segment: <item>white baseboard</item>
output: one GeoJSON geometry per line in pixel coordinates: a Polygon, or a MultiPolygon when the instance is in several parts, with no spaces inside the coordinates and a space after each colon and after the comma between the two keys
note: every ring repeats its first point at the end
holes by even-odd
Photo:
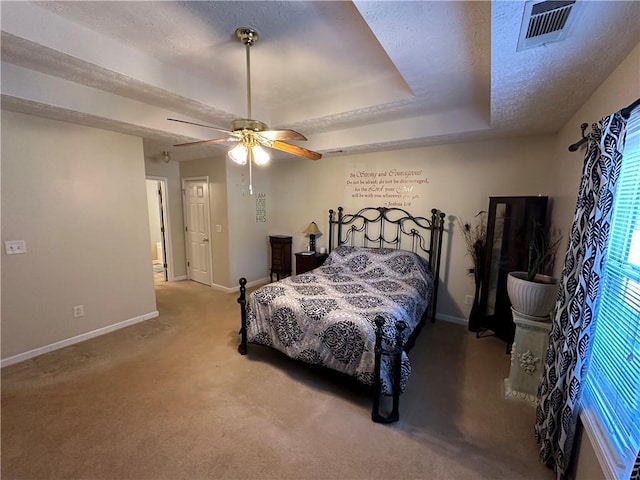
{"type": "MultiPolygon", "coordinates": [[[[239,292],[239,285],[234,287],[226,287],[221,285],[213,284],[211,288],[222,291],[226,293],[232,293],[239,292]]],[[[267,277],[261,279],[255,280],[251,282],[247,282],[246,287],[249,288],[256,286],[265,284],[270,282],[270,279],[267,277]]]]}
{"type": "Polygon", "coordinates": [[[186,275],[182,275],[182,276],[173,277],[170,281],[180,281],[187,280],[187,276],[186,275]]]}
{"type": "Polygon", "coordinates": [[[158,311],[154,311],[146,314],[104,327],[85,333],[63,340],[16,355],[0,360],[0,368],[1,368],[59,349],[123,328],[160,316],[158,311]]]}
{"type": "MultiPolygon", "coordinates": [[[[158,311],[154,311],[146,314],[117,323],[47,345],[0,360],[0,368],[1,368],[56,350],[129,326],[160,316],[158,311]]],[[[440,320],[463,325],[467,325],[466,319],[442,314],[436,314],[436,320],[440,320]]],[[[228,293],[239,292],[239,286],[231,288],[213,284],[212,288],[228,293]]],[[[259,285],[268,283],[269,279],[267,277],[246,283],[248,288],[259,285]]]]}
{"type": "Polygon", "coordinates": [[[436,313],[436,320],[440,320],[467,326],[468,324],[467,320],[463,318],[455,317],[443,314],[440,314],[436,313]]]}
{"type": "Polygon", "coordinates": [[[239,287],[231,288],[216,284],[212,284],[211,288],[225,293],[233,293],[234,291],[238,291],[239,287]]]}

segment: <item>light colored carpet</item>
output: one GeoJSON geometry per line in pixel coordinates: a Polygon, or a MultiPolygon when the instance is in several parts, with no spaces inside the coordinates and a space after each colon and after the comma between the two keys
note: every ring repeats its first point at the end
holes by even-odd
{"type": "Polygon", "coordinates": [[[515,479],[553,479],[553,474],[539,462],[533,435],[534,407],[503,398],[502,385],[510,366],[504,343],[494,338],[477,339],[462,326],[443,322],[426,325],[410,355],[414,369],[406,393],[401,397],[400,422],[386,427],[370,422],[370,400],[365,391],[347,380],[289,360],[268,348],[250,345],[246,358],[237,353],[239,314],[236,294],[224,294],[190,281],[156,285],[159,318],[2,369],[2,479],[239,479],[515,479]]]}

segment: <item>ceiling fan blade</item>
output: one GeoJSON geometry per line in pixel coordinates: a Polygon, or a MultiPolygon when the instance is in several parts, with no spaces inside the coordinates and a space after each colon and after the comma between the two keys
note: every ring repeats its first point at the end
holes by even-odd
{"type": "Polygon", "coordinates": [[[305,141],[308,139],[300,133],[290,129],[280,129],[278,130],[268,130],[257,132],[262,136],[271,141],[276,140],[285,140],[292,141],[290,140],[301,141],[305,141]]]}
{"type": "Polygon", "coordinates": [[[232,136],[233,137],[228,137],[216,139],[207,140],[191,142],[173,145],[175,147],[179,147],[190,146],[210,144],[215,143],[219,143],[235,141],[239,141],[239,138],[232,136]]]}
{"type": "Polygon", "coordinates": [[[294,145],[289,144],[276,140],[269,142],[269,147],[289,153],[295,155],[299,156],[313,160],[317,160],[322,158],[322,154],[313,151],[294,145]]]}
{"type": "Polygon", "coordinates": [[[188,121],[170,118],[167,119],[167,120],[193,125],[207,128],[215,130],[224,133],[231,133],[229,130],[223,129],[216,127],[208,125],[201,124],[188,121]]]}

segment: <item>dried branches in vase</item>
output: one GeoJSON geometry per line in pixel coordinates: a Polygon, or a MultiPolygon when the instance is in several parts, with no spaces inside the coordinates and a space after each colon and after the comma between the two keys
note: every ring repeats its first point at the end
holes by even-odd
{"type": "Polygon", "coordinates": [[[487,233],[486,216],[487,211],[481,211],[476,214],[476,218],[480,218],[475,226],[471,226],[468,222],[463,222],[458,218],[459,223],[467,249],[467,253],[471,258],[473,263],[473,267],[469,269],[468,274],[473,275],[477,285],[481,282],[482,278],[486,248],[487,233]]]}
{"type": "Polygon", "coordinates": [[[458,222],[467,248],[467,253],[471,258],[473,263],[473,267],[468,269],[468,273],[474,277],[475,287],[474,303],[469,318],[469,330],[474,331],[478,330],[479,316],[481,315],[479,302],[482,282],[485,267],[484,263],[487,244],[487,236],[486,211],[481,211],[476,214],[477,222],[473,227],[469,222],[464,222],[458,218],[458,222]]]}

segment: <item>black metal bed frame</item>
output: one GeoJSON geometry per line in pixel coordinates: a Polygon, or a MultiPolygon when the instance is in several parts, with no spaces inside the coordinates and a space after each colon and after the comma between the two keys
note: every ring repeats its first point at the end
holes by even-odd
{"type": "MultiPolygon", "coordinates": [[[[418,324],[405,344],[402,341],[402,333],[408,326],[402,321],[396,322],[396,336],[393,350],[387,350],[382,347],[384,319],[379,315],[375,320],[376,327],[375,334],[372,415],[372,421],[379,423],[391,423],[399,420],[399,405],[402,353],[407,352],[412,348],[419,333],[427,319],[435,321],[445,214],[435,209],[431,209],[431,218],[413,216],[404,209],[383,207],[366,207],[353,214],[343,214],[343,208],[339,206],[337,220],[333,209],[329,210],[329,252],[340,245],[360,246],[374,248],[391,248],[402,249],[404,240],[409,242],[409,247],[405,249],[426,257],[433,274],[434,281],[432,299],[418,324]],[[392,356],[394,360],[392,402],[392,409],[388,416],[380,415],[380,401],[381,393],[380,372],[382,355],[392,356]],[[428,240],[424,239],[428,231],[428,240]]],[[[247,355],[246,308],[246,279],[240,278],[240,294],[238,301],[241,311],[241,342],[238,348],[239,354],[247,355]]]]}

